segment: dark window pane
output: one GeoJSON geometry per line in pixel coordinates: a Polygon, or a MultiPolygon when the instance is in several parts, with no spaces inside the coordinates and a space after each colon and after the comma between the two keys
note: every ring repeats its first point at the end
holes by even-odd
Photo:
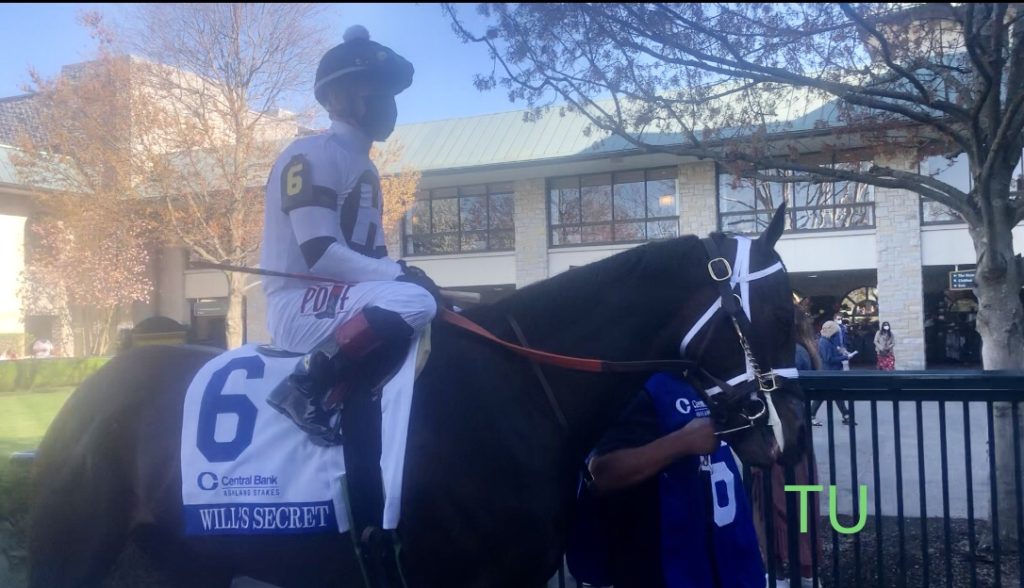
{"type": "Polygon", "coordinates": [[[574,188],[565,188],[550,191],[550,216],[552,224],[571,224],[580,222],[580,211],[579,190],[574,188]]]}
{"type": "Polygon", "coordinates": [[[972,184],[969,165],[969,157],[965,154],[961,154],[951,159],[940,155],[927,158],[922,163],[922,173],[933,177],[965,192],[969,192],[972,184]]]}
{"type": "Polygon", "coordinates": [[[564,178],[555,178],[550,180],[549,185],[552,190],[556,189],[577,188],[579,187],[579,177],[566,177],[564,178]]]}
{"type": "Polygon", "coordinates": [[[922,199],[922,222],[929,223],[964,222],[959,214],[944,205],[934,201],[922,199]]]}
{"type": "Polygon", "coordinates": [[[431,199],[452,198],[457,197],[458,193],[458,188],[441,188],[439,189],[434,189],[430,191],[430,195],[431,199]]]}
{"type": "Polygon", "coordinates": [[[645,181],[645,175],[643,171],[633,171],[629,172],[619,172],[614,174],[614,184],[622,184],[639,183],[645,181]]]}
{"type": "Polygon", "coordinates": [[[676,186],[674,178],[673,180],[662,180],[648,181],[646,185],[647,197],[647,213],[648,217],[655,217],[674,216],[678,215],[676,203],[676,186]]]}
{"type": "Polygon", "coordinates": [[[457,253],[459,244],[459,236],[456,232],[449,234],[445,234],[435,235],[431,237],[431,245],[435,254],[440,254],[457,253]]]}
{"type": "Polygon", "coordinates": [[[487,196],[465,196],[460,198],[461,228],[462,231],[482,230],[487,230],[487,196]]]}
{"type": "Polygon", "coordinates": [[[799,230],[813,230],[823,227],[823,217],[824,209],[815,209],[813,210],[798,210],[794,211],[794,229],[799,230]]]}
{"type": "Polygon", "coordinates": [[[514,231],[492,231],[490,234],[490,245],[489,249],[493,251],[508,250],[514,249],[514,231]]]}
{"type": "Polygon", "coordinates": [[[604,225],[582,226],[582,243],[607,243],[612,241],[611,224],[602,224],[604,225]]]}
{"type": "Polygon", "coordinates": [[[602,174],[593,174],[580,177],[580,187],[595,186],[606,186],[611,184],[611,174],[604,173],[602,174]]]}
{"type": "Polygon", "coordinates": [[[422,235],[430,232],[430,205],[429,201],[415,201],[410,208],[407,214],[407,233],[413,235],[422,235]]]}
{"type": "MultiPolygon", "coordinates": [[[[757,210],[774,210],[785,201],[792,202],[794,199],[792,195],[793,191],[793,184],[782,182],[762,181],[758,179],[755,183],[755,205],[757,210]]],[[[766,170],[765,173],[771,176],[782,176],[793,175],[789,172],[785,172],[778,170],[766,170]]]]}
{"type": "Polygon", "coordinates": [[[423,238],[417,237],[407,237],[405,247],[405,255],[422,255],[427,254],[426,247],[423,238]]]}
{"type": "Polygon", "coordinates": [[[754,187],[752,179],[737,178],[726,172],[721,172],[718,177],[718,183],[720,210],[724,213],[731,212],[740,212],[754,209],[754,187]]]}
{"type": "Polygon", "coordinates": [[[612,219],[611,185],[600,185],[596,186],[583,187],[581,190],[582,204],[582,221],[586,223],[594,222],[609,221],[612,219]]]}
{"type": "Polygon", "coordinates": [[[490,196],[490,229],[512,229],[514,226],[514,199],[513,194],[499,194],[490,196]]]}
{"type": "Polygon", "coordinates": [[[615,239],[617,242],[630,241],[638,241],[646,239],[645,232],[645,223],[641,222],[631,222],[629,223],[617,223],[615,226],[615,239]]]}
{"type": "Polygon", "coordinates": [[[829,204],[832,200],[832,196],[835,186],[831,183],[801,183],[793,186],[792,195],[792,200],[787,202],[794,207],[821,206],[829,204]]]}
{"type": "Polygon", "coordinates": [[[441,232],[458,231],[458,199],[453,199],[431,200],[432,214],[432,232],[437,233],[441,232]]]}
{"type": "Polygon", "coordinates": [[[615,220],[628,219],[641,219],[645,218],[645,186],[643,182],[637,182],[625,184],[615,184],[615,220]]]}
{"type": "Polygon", "coordinates": [[[674,183],[677,178],[679,173],[677,168],[673,167],[666,168],[663,168],[646,171],[646,178],[648,181],[669,180],[674,183]]]}
{"type": "Polygon", "coordinates": [[[487,249],[487,242],[486,233],[482,232],[473,232],[471,233],[463,233],[461,237],[461,246],[463,252],[479,251],[483,251],[487,249]]]}
{"type": "Polygon", "coordinates": [[[647,239],[650,240],[674,238],[678,235],[678,222],[674,220],[663,220],[661,221],[651,221],[647,223],[647,239]]]}
{"type": "Polygon", "coordinates": [[[730,231],[738,233],[755,233],[755,214],[724,215],[721,217],[722,231],[730,231]]]}
{"type": "Polygon", "coordinates": [[[836,226],[842,226],[856,228],[870,227],[874,226],[874,207],[871,205],[865,205],[863,206],[856,206],[848,207],[843,219],[844,224],[836,226]]]}
{"type": "Polygon", "coordinates": [[[566,227],[553,229],[552,234],[552,244],[557,245],[580,244],[580,229],[577,225],[576,227],[566,227]]]}

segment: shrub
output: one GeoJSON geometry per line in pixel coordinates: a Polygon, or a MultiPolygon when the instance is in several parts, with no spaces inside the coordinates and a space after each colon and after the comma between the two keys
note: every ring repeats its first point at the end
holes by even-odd
{"type": "Polygon", "coordinates": [[[27,359],[0,361],[0,392],[38,388],[46,388],[76,386],[110,360],[105,357],[89,357],[87,358],[63,358],[27,359]]]}

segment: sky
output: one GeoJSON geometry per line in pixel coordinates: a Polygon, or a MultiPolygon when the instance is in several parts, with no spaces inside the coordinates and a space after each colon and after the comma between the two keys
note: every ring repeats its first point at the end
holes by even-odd
{"type": "MultiPolygon", "coordinates": [[[[353,23],[368,27],[372,39],[388,46],[413,63],[416,71],[412,87],[398,96],[399,124],[468,116],[521,109],[523,105],[510,103],[503,89],[480,93],[472,84],[474,74],[489,72],[493,66],[483,46],[463,44],[452,31],[438,4],[367,4],[337,4],[330,7],[328,14],[334,22],[330,35],[332,44],[341,42],[344,30],[353,23]]],[[[47,78],[58,74],[61,66],[90,59],[96,46],[85,29],[76,22],[76,15],[83,10],[98,10],[116,21],[126,13],[123,5],[82,3],[78,4],[0,4],[0,98],[21,94],[29,79],[28,70],[31,65],[47,78]]],[[[471,6],[462,6],[462,15],[471,18],[475,16],[471,6]]]]}

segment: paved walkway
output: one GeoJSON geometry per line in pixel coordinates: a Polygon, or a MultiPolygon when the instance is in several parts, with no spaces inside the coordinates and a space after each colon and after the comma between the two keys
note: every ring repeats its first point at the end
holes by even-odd
{"type": "MultiPolygon", "coordinates": [[[[899,434],[902,466],[897,468],[895,424],[893,402],[877,403],[880,487],[875,487],[872,448],[872,424],[870,402],[856,402],[854,408],[858,426],[852,428],[841,424],[841,416],[836,405],[832,406],[838,511],[843,514],[852,514],[853,490],[851,448],[855,440],[858,484],[868,485],[868,514],[875,515],[875,493],[881,492],[882,514],[897,515],[897,470],[901,472],[904,516],[920,517],[921,491],[919,469],[921,454],[918,448],[918,426],[915,402],[899,402],[899,434]]],[[[968,496],[963,403],[947,403],[945,416],[950,517],[967,518],[968,496]]],[[[924,467],[924,485],[925,511],[928,517],[943,517],[943,491],[941,465],[941,429],[938,402],[923,402],[921,415],[924,467]]],[[[989,519],[990,497],[986,407],[984,403],[970,403],[971,494],[975,518],[989,519]]],[[[823,486],[830,484],[827,406],[822,405],[817,416],[825,426],[815,427],[813,435],[818,466],[823,486]]],[[[827,513],[827,493],[822,493],[822,514],[827,513]]]]}

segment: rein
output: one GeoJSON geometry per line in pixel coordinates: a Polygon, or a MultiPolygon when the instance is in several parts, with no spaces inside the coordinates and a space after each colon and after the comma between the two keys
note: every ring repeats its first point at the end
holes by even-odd
{"type": "Polygon", "coordinates": [[[691,360],[612,361],[568,356],[547,352],[511,343],[497,337],[473,321],[455,312],[445,309],[439,309],[438,317],[443,321],[499,345],[516,354],[545,365],[549,365],[575,371],[594,373],[617,373],[667,371],[681,372],[698,367],[696,362],[691,360]]]}
{"type": "Polygon", "coordinates": [[[750,319],[749,283],[786,269],[780,261],[757,272],[749,272],[751,240],[736,237],[737,249],[733,264],[723,256],[713,238],[700,239],[708,258],[707,270],[718,292],[718,297],[685,335],[680,345],[680,354],[685,357],[688,345],[704,328],[719,311],[724,311],[729,317],[744,353],[745,372],[724,382],[700,367],[698,360],[703,353],[703,345],[695,359],[638,361],[610,361],[561,355],[527,347],[524,336],[511,316],[507,317],[522,345],[517,345],[499,338],[468,318],[447,309],[439,309],[439,319],[494,343],[518,355],[529,359],[562,428],[567,429],[567,422],[539,365],[543,364],[575,371],[594,373],[616,373],[670,371],[683,374],[692,370],[714,385],[703,390],[712,402],[720,400],[717,396],[724,392],[726,397],[738,397],[734,387],[744,382],[753,381],[757,382],[757,392],[750,392],[750,402],[739,410],[747,423],[716,433],[722,435],[751,427],[769,411],[768,403],[757,396],[758,391],[766,396],[779,388],[777,377],[797,378],[795,367],[763,371],[749,343],[753,328],[750,319]]]}

